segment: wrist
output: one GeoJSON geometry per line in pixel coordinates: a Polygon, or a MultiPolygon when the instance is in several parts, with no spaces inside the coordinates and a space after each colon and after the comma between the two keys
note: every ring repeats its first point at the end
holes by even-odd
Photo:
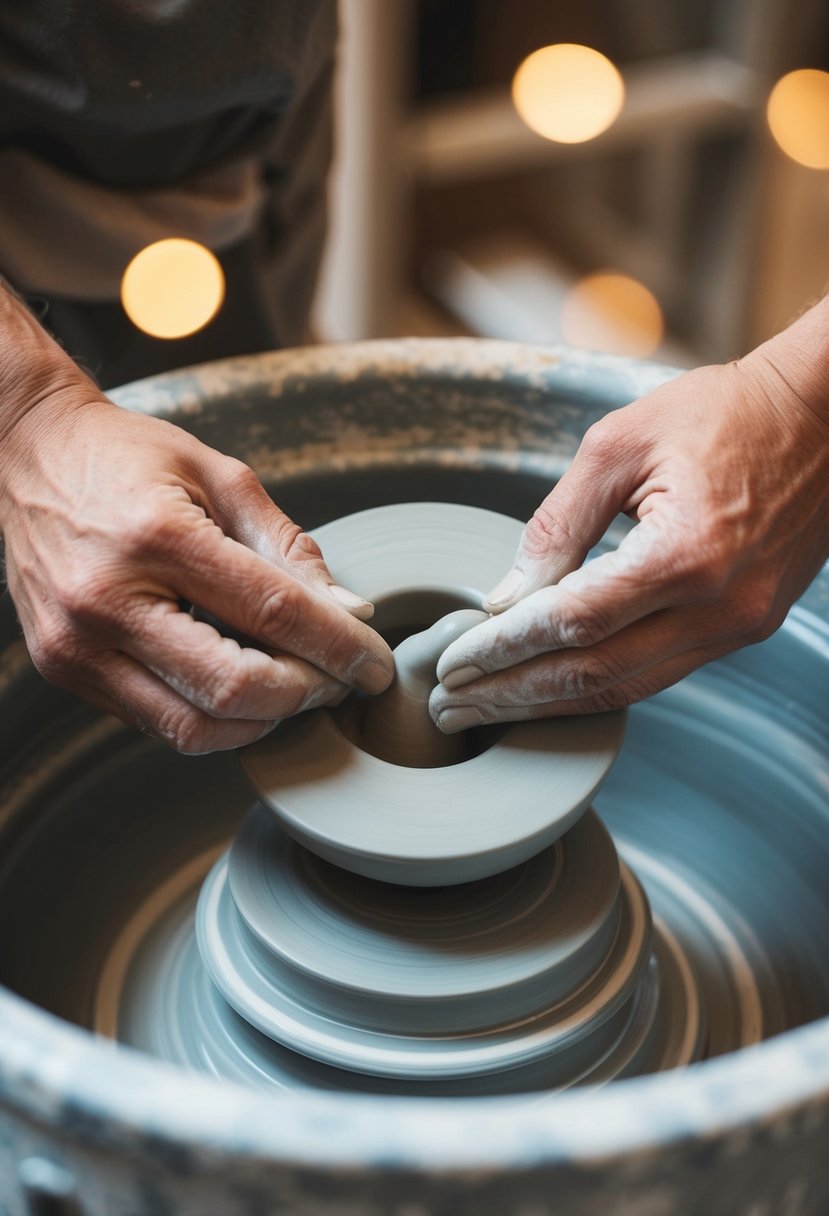
{"type": "Polygon", "coordinates": [[[43,461],[55,442],[63,443],[76,412],[94,403],[109,404],[93,383],[46,332],[18,298],[0,281],[0,530],[4,526],[7,509],[16,497],[16,487],[38,460],[43,461]]]}
{"type": "Polygon", "coordinates": [[[740,361],[739,366],[745,371],[758,376],[768,387],[770,394],[782,393],[795,399],[825,426],[829,428],[829,294],[786,329],[768,340],[740,361]]]}
{"type": "Polygon", "coordinates": [[[68,409],[73,402],[101,397],[101,392],[39,324],[24,304],[0,279],[0,446],[5,454],[12,436],[26,417],[46,402],[64,400],[68,409]]]}

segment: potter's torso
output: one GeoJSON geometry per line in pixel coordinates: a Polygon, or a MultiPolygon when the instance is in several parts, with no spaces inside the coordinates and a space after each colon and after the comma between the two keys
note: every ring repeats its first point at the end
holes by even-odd
{"type": "Polygon", "coordinates": [[[66,171],[106,184],[128,186],[160,186],[244,155],[266,144],[303,85],[332,54],[335,26],[334,4],[329,0],[217,0],[30,0],[0,4],[0,149],[12,147],[31,152],[66,171]]]}

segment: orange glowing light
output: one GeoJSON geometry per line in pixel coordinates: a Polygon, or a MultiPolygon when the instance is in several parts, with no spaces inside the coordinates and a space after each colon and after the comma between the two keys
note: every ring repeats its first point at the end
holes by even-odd
{"type": "Polygon", "coordinates": [[[579,143],[595,138],[614,123],[622,107],[625,93],[623,80],[617,68],[608,58],[592,48],[576,44],[562,43],[539,48],[518,66],[512,84],[513,102],[520,117],[533,131],[550,140],[565,143],[579,143]]]}
{"type": "Polygon", "coordinates": [[[195,241],[178,238],[170,238],[153,243],[136,254],[127,267],[121,282],[121,300],[125,311],[137,328],[155,337],[169,339],[185,337],[200,330],[211,321],[221,307],[225,292],[225,281],[222,267],[213,253],[195,241]]]}
{"type": "Polygon", "coordinates": [[[767,120],[774,139],[786,155],[799,164],[816,169],[829,169],[829,73],[814,69],[800,69],[789,73],[777,81],[767,101],[767,120]]]}
{"type": "Polygon", "coordinates": [[[575,346],[636,357],[649,357],[658,348],[664,333],[664,321],[659,303],[650,291],[635,279],[616,272],[602,272],[586,276],[569,290],[562,307],[561,323],[564,340],[575,346]]]}

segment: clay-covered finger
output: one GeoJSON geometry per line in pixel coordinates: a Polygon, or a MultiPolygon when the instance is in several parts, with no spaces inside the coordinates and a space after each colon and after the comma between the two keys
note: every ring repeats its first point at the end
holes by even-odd
{"type": "Polygon", "coordinates": [[[504,611],[519,600],[559,581],[564,575],[578,568],[620,511],[631,490],[635,466],[623,462],[614,436],[616,423],[611,415],[594,426],[586,433],[571,465],[525,526],[512,568],[496,586],[484,596],[484,609],[494,613],[504,611]]]}
{"type": "Polygon", "coordinates": [[[498,687],[485,687],[495,676],[480,681],[480,688],[474,694],[470,685],[469,695],[450,694],[439,685],[433,692],[429,704],[431,717],[440,730],[449,734],[478,726],[553,717],[606,712],[635,704],[676,683],[705,663],[720,657],[731,649],[729,645],[722,643],[699,649],[688,650],[662,663],[644,670],[601,691],[577,698],[526,703],[513,690],[501,691],[502,700],[497,699],[498,687]]]}
{"type": "Polygon", "coordinates": [[[337,584],[328,569],[318,544],[274,503],[252,469],[242,462],[208,450],[209,456],[200,472],[201,485],[209,500],[210,514],[225,535],[237,541],[293,576],[309,588],[361,620],[369,620],[373,614],[373,606],[362,597],[337,584]]]}
{"type": "Polygon", "coordinates": [[[695,606],[654,614],[620,631],[601,643],[583,649],[573,648],[547,653],[452,688],[441,685],[433,702],[442,709],[491,704],[519,709],[557,701],[584,701],[608,692],[618,685],[629,683],[644,672],[658,668],[691,649],[700,650],[726,640],[720,622],[706,608],[695,606]]]}
{"type": "Polygon", "coordinates": [[[96,657],[94,664],[94,679],[79,679],[72,689],[93,704],[153,737],[158,738],[183,754],[193,755],[242,747],[264,737],[277,723],[273,721],[215,718],[197,707],[128,655],[113,651],[96,657]]]}
{"type": "Polygon", "coordinates": [[[387,644],[374,630],[243,545],[222,534],[218,528],[210,526],[190,535],[186,562],[168,566],[165,572],[174,583],[177,595],[205,610],[266,649],[298,656],[340,682],[373,694],[383,690],[393,677],[393,660],[387,644]]]}
{"type": "Polygon", "coordinates": [[[348,687],[304,660],[288,654],[269,654],[219,634],[211,624],[194,619],[170,601],[149,603],[143,614],[133,613],[131,633],[122,641],[122,648],[187,700],[212,717],[272,720],[288,717],[307,709],[339,702],[347,693],[348,687]]]}
{"type": "Polygon", "coordinates": [[[562,579],[558,585],[541,589],[463,636],[443,653],[437,668],[438,677],[447,688],[457,688],[487,674],[508,668],[548,652],[593,646],[635,622],[647,618],[664,609],[692,606],[703,598],[704,584],[693,587],[686,564],[671,563],[667,544],[660,553],[658,532],[649,520],[639,524],[624,539],[618,549],[598,557],[562,579]]]}

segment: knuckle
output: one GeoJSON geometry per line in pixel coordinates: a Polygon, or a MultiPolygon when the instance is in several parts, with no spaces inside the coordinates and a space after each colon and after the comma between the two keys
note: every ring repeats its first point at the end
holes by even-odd
{"type": "Polygon", "coordinates": [[[63,613],[72,620],[81,620],[96,609],[96,596],[90,579],[82,568],[76,567],[69,570],[65,570],[56,578],[53,589],[56,601],[63,613]]]}
{"type": "Polygon", "coordinates": [[[43,677],[53,683],[61,684],[66,682],[77,660],[77,648],[73,629],[67,621],[54,619],[41,623],[35,636],[27,640],[28,650],[34,666],[43,677]]]}
{"type": "Polygon", "coordinates": [[[326,636],[319,639],[313,658],[314,665],[325,672],[348,674],[350,683],[356,681],[355,661],[358,666],[366,653],[366,649],[351,632],[334,626],[326,636]]]}
{"type": "Polygon", "coordinates": [[[145,610],[146,598],[136,593],[127,578],[119,577],[111,564],[78,562],[65,568],[55,575],[52,584],[52,594],[57,614],[64,618],[67,630],[83,634],[93,633],[100,644],[130,628],[145,610]]]}
{"type": "Polygon", "coordinates": [[[119,538],[119,545],[129,559],[140,561],[168,550],[180,529],[180,525],[172,513],[161,504],[151,498],[138,501],[128,520],[123,522],[119,538]]]}
{"type": "Polygon", "coordinates": [[[693,597],[703,600],[715,600],[723,594],[733,574],[734,556],[724,536],[712,523],[696,533],[692,543],[687,537],[668,554],[666,560],[676,579],[693,597]]]}
{"type": "Polygon", "coordinates": [[[212,686],[207,691],[204,700],[204,710],[212,716],[219,718],[232,718],[244,716],[243,710],[249,687],[249,681],[245,672],[237,667],[227,667],[214,675],[212,686]]]}
{"type": "Polygon", "coordinates": [[[776,609],[773,587],[760,586],[751,590],[730,606],[729,615],[732,636],[739,638],[746,645],[766,640],[779,626],[782,622],[784,614],[776,609]]]}
{"type": "Polygon", "coordinates": [[[222,477],[228,492],[234,496],[238,495],[244,497],[259,496],[264,490],[258,477],[252,468],[244,462],[232,457],[226,457],[222,473],[222,477]]]}
{"type": "Polygon", "coordinates": [[[523,542],[523,546],[527,554],[532,557],[544,556],[551,552],[569,552],[572,546],[572,536],[568,525],[566,512],[546,501],[540,505],[525,526],[523,542]]]}
{"type": "Polygon", "coordinates": [[[550,622],[554,636],[551,640],[563,648],[576,648],[581,649],[594,645],[607,635],[609,626],[600,610],[592,603],[573,597],[568,597],[561,600],[554,618],[550,622]]]}
{"type": "Polygon", "coordinates": [[[769,609],[763,621],[754,629],[752,636],[748,639],[749,643],[762,642],[771,637],[783,624],[787,616],[787,606],[774,603],[769,609]]]}
{"type": "Polygon", "coordinates": [[[164,711],[159,718],[156,729],[160,737],[182,755],[197,755],[210,750],[210,723],[199,710],[191,706],[184,707],[176,705],[164,711]]]}
{"type": "Polygon", "coordinates": [[[56,588],[56,600],[66,618],[75,625],[82,627],[104,629],[120,614],[112,581],[99,573],[96,577],[84,570],[78,569],[62,577],[56,588]]]}
{"type": "Polygon", "coordinates": [[[580,442],[578,452],[579,457],[595,462],[603,460],[609,448],[612,444],[612,433],[614,429],[614,422],[612,414],[594,423],[586,430],[580,442]]]}
{"type": "Polygon", "coordinates": [[[563,674],[562,682],[563,690],[567,699],[591,698],[599,696],[612,689],[621,680],[621,674],[617,666],[609,657],[600,655],[585,655],[579,664],[571,667],[563,674]]]}
{"type": "Polygon", "coordinates": [[[254,613],[253,622],[254,636],[269,639],[285,639],[293,633],[298,623],[300,608],[297,588],[288,581],[268,593],[254,613]]]}
{"type": "Polygon", "coordinates": [[[717,599],[725,590],[730,576],[730,564],[722,555],[715,553],[710,553],[706,556],[700,556],[689,571],[689,582],[694,592],[703,599],[708,601],[717,599]]]}
{"type": "Polygon", "coordinates": [[[725,573],[720,564],[702,553],[695,547],[694,549],[663,553],[663,582],[674,594],[689,602],[710,602],[716,600],[723,590],[726,579],[725,573]]]}
{"type": "Polygon", "coordinates": [[[322,554],[318,544],[302,528],[286,516],[278,531],[278,538],[279,548],[287,561],[296,562],[321,559],[322,554]]]}

